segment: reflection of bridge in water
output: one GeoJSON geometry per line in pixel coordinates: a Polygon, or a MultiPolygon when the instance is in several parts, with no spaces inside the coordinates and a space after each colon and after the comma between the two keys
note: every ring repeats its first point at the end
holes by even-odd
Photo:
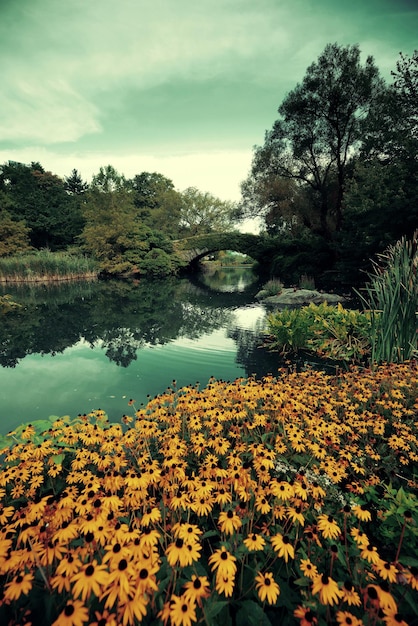
{"type": "Polygon", "coordinates": [[[189,265],[197,264],[200,259],[210,254],[223,250],[232,250],[249,256],[260,263],[268,254],[265,238],[260,236],[247,233],[228,232],[226,233],[213,233],[184,238],[184,239],[173,241],[175,253],[189,265]]]}

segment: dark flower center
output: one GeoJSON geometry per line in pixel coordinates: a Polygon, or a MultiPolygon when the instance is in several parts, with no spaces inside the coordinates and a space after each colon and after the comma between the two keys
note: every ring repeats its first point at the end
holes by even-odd
{"type": "Polygon", "coordinates": [[[85,571],[85,575],[89,577],[93,575],[94,573],[94,566],[91,564],[87,566],[85,571]]]}
{"type": "Polygon", "coordinates": [[[66,606],[64,610],[64,614],[68,617],[69,617],[73,614],[75,610],[73,605],[71,604],[70,604],[66,606]]]}

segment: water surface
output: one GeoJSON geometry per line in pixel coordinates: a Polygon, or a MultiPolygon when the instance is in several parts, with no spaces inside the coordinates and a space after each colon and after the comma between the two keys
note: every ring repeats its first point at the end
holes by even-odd
{"type": "Polygon", "coordinates": [[[10,293],[22,306],[18,313],[4,316],[0,334],[0,432],[5,433],[21,423],[54,415],[76,415],[100,408],[106,411],[112,421],[134,411],[128,402],[134,398],[136,408],[155,395],[161,393],[176,380],[177,387],[192,384],[206,385],[211,376],[225,381],[253,374],[261,376],[277,367],[277,357],[258,348],[260,331],[264,326],[266,310],[253,299],[259,287],[256,278],[249,269],[225,269],[192,280],[184,278],[134,282],[104,281],[2,289],[1,293],[10,293]]]}

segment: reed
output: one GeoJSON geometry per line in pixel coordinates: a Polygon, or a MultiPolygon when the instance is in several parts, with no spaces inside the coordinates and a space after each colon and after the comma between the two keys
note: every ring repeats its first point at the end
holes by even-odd
{"type": "Polygon", "coordinates": [[[96,278],[98,273],[97,265],[93,260],[81,255],[73,254],[66,252],[52,252],[48,250],[41,250],[17,256],[0,258],[0,283],[34,282],[44,282],[63,280],[69,280],[85,278],[96,278]]]}
{"type": "Polygon", "coordinates": [[[362,300],[363,307],[371,311],[371,363],[392,362],[404,362],[417,354],[418,271],[418,229],[414,234],[412,239],[408,240],[404,237],[377,257],[377,261],[373,261],[373,272],[368,274],[370,280],[366,284],[364,289],[365,293],[356,292],[362,300]]]}

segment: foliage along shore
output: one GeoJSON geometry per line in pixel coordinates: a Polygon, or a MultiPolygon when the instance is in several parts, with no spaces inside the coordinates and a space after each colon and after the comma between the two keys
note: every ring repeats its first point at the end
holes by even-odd
{"type": "Polygon", "coordinates": [[[251,378],[229,382],[212,380],[202,391],[196,385],[178,389],[175,384],[139,409],[131,399],[121,424],[109,423],[102,409],[73,419],[68,416],[23,425],[3,439],[0,472],[1,505],[0,512],[0,621],[5,624],[44,623],[69,626],[109,624],[160,626],[190,626],[198,622],[213,626],[350,624],[357,626],[411,626],[416,623],[418,580],[418,508],[417,363],[383,365],[373,370],[354,368],[335,377],[312,371],[298,373],[283,371],[258,381],[251,378]]]}
{"type": "Polygon", "coordinates": [[[97,279],[99,272],[98,265],[92,259],[80,254],[72,254],[68,252],[52,252],[49,250],[46,249],[9,257],[0,258],[0,283],[19,283],[24,282],[29,283],[57,281],[76,280],[84,279],[87,280],[97,279]]]}

